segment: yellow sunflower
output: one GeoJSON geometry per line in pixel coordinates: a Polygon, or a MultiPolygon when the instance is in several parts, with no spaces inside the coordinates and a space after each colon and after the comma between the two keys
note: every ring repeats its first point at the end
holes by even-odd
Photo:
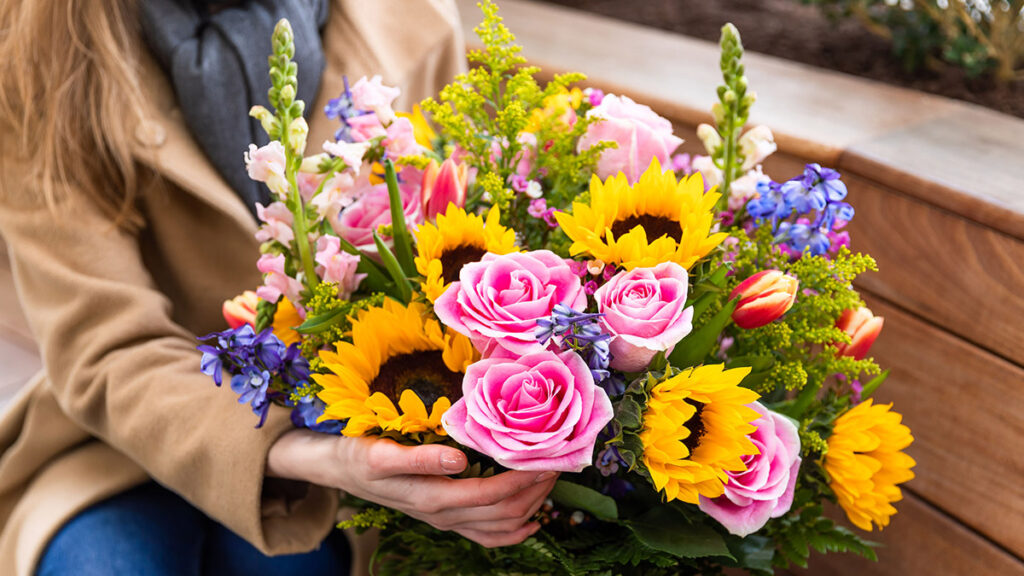
{"type": "Polygon", "coordinates": [[[723,365],[707,365],[686,370],[654,386],[643,417],[643,427],[640,436],[643,446],[643,460],[657,490],[663,490],[668,500],[678,499],[685,502],[696,504],[700,495],[710,498],[721,496],[728,478],[727,471],[738,472],[746,469],[742,457],[759,453],[747,436],[757,429],[751,423],[760,415],[747,405],[757,400],[759,394],[738,385],[749,372],[749,368],[725,370],[723,365]]]}
{"type": "Polygon", "coordinates": [[[303,324],[303,320],[294,306],[287,298],[281,297],[278,303],[276,311],[272,323],[274,335],[278,337],[286,346],[291,344],[300,342],[300,334],[293,329],[303,324]]]}
{"type": "Polygon", "coordinates": [[[500,213],[496,207],[492,207],[485,220],[480,215],[466,213],[463,209],[450,203],[445,214],[437,216],[436,225],[428,223],[422,224],[416,234],[417,252],[415,263],[418,271],[423,277],[422,290],[429,301],[434,302],[458,276],[462,268],[466,264],[479,261],[486,253],[506,254],[517,250],[514,231],[506,228],[499,223],[500,213]]]}
{"type": "Polygon", "coordinates": [[[881,529],[888,525],[890,517],[898,511],[891,504],[902,499],[902,493],[897,485],[915,477],[911,469],[915,464],[913,458],[903,452],[913,441],[910,429],[901,423],[902,415],[891,411],[891,405],[872,405],[872,400],[868,399],[839,417],[835,423],[832,436],[828,440],[828,450],[825,457],[825,468],[830,478],[830,485],[851,523],[866,531],[871,531],[873,522],[881,529]]]}
{"type": "Polygon", "coordinates": [[[406,306],[388,299],[382,307],[362,311],[352,326],[352,343],[338,341],[335,352],[323,351],[319,355],[328,373],[313,375],[313,379],[323,388],[317,395],[327,406],[321,420],[349,420],[342,434],[349,436],[358,436],[375,429],[408,433],[429,431],[444,435],[440,417],[461,396],[462,380],[466,367],[478,358],[468,338],[453,332],[444,333],[439,322],[426,318],[426,307],[416,302],[406,306]]]}
{"type": "Polygon", "coordinates": [[[636,184],[631,186],[622,172],[602,182],[596,175],[591,178],[589,204],[573,203],[572,214],[557,211],[555,216],[562,229],[574,241],[570,249],[574,256],[585,252],[606,263],[620,264],[626,268],[651,267],[671,260],[688,269],[723,241],[727,233],[710,233],[714,220],[714,207],[720,195],[714,192],[705,193],[702,178],[699,173],[677,181],[672,171],[662,171],[659,161],[655,158],[636,184]]]}

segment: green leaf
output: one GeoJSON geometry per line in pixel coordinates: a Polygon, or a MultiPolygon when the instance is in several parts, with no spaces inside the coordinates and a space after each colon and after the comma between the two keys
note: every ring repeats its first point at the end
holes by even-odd
{"type": "Polygon", "coordinates": [[[775,554],[775,543],[770,537],[752,534],[743,538],[737,539],[730,539],[728,548],[737,561],[739,567],[750,570],[769,573],[773,573],[773,566],[772,561],[775,554]]]}
{"type": "Polygon", "coordinates": [[[371,258],[346,240],[339,237],[341,249],[348,253],[359,256],[360,260],[356,271],[367,275],[360,287],[365,288],[370,292],[377,292],[390,293],[388,277],[384,269],[371,258]]]}
{"type": "Polygon", "coordinates": [[[642,411],[640,405],[630,397],[626,396],[617,404],[615,414],[615,421],[619,423],[623,428],[634,429],[640,427],[642,420],[642,411]]]}
{"type": "Polygon", "coordinates": [[[393,163],[387,158],[384,162],[385,172],[385,180],[387,184],[392,224],[392,236],[395,249],[394,254],[406,277],[414,276],[416,272],[412,248],[412,238],[409,232],[405,218],[402,202],[398,186],[397,177],[393,163]]]}
{"type": "Polygon", "coordinates": [[[715,345],[719,336],[731,320],[731,315],[736,305],[737,301],[730,301],[703,326],[687,335],[675,348],[668,358],[671,366],[684,368],[698,365],[708,356],[715,345]]]}
{"type": "Polygon", "coordinates": [[[861,399],[868,399],[888,377],[891,371],[890,369],[886,369],[886,370],[862,386],[861,399]]]}
{"type": "Polygon", "coordinates": [[[350,312],[350,310],[343,308],[339,308],[323,314],[309,317],[299,326],[295,328],[296,332],[303,334],[311,334],[324,332],[345,319],[346,312],[350,312]]]}
{"type": "Polygon", "coordinates": [[[588,512],[598,519],[606,521],[614,521],[618,519],[618,512],[615,500],[590,488],[563,480],[558,480],[550,494],[551,499],[567,507],[588,512]]]}
{"type": "Polygon", "coordinates": [[[713,556],[734,559],[721,535],[712,528],[702,525],[693,525],[679,512],[670,506],[660,506],[652,509],[638,518],[625,523],[641,542],[650,547],[673,555],[680,558],[695,558],[713,556]]]}
{"type": "Polygon", "coordinates": [[[407,305],[411,300],[412,292],[407,279],[402,269],[395,256],[387,246],[380,238],[376,231],[373,231],[373,238],[381,258],[397,289],[397,299],[407,305]]]}

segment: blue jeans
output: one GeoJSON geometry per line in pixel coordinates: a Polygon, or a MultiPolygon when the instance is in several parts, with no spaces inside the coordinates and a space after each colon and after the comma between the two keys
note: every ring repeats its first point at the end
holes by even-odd
{"type": "Polygon", "coordinates": [[[319,549],[309,553],[286,556],[268,557],[227,529],[207,517],[178,496],[154,483],[149,483],[116,496],[86,509],[67,523],[50,542],[38,566],[37,576],[75,575],[80,576],[118,575],[123,576],[276,575],[348,575],[350,553],[343,534],[335,530],[319,549]]]}

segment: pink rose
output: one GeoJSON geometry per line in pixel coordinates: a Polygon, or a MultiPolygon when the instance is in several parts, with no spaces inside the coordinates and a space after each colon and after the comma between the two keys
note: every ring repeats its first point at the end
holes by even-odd
{"type": "Polygon", "coordinates": [[[518,355],[545,350],[545,346],[537,340],[538,320],[549,317],[555,305],[562,304],[579,311],[586,309],[586,297],[579,277],[575,275],[563,259],[548,250],[523,253],[512,253],[504,255],[486,254],[481,261],[464,266],[460,273],[460,280],[453,283],[434,303],[435,312],[444,324],[471,338],[480,352],[488,354],[498,345],[518,355]]]}
{"type": "Polygon", "coordinates": [[[340,250],[340,240],[333,236],[323,236],[318,239],[315,260],[319,265],[315,271],[325,283],[338,283],[338,297],[346,301],[358,288],[366,274],[355,273],[361,257],[340,250]]]}
{"type": "Polygon", "coordinates": [[[596,172],[601,179],[623,172],[631,184],[635,183],[656,157],[663,167],[670,168],[671,153],[684,141],[674,135],[671,122],[653,112],[648,106],[639,104],[625,96],[606,95],[600,105],[590,110],[586,115],[600,119],[590,124],[577,145],[580,152],[602,141],[611,141],[617,143],[617,148],[604,150],[598,162],[596,172]]]}
{"type": "Polygon", "coordinates": [[[587,364],[574,352],[542,351],[519,357],[490,357],[470,365],[463,380],[463,396],[442,416],[442,424],[450,436],[461,444],[481,452],[509,469],[579,472],[591,464],[597,435],[613,417],[612,405],[604,390],[595,385],[587,364]]]}
{"type": "Polygon", "coordinates": [[[287,246],[294,238],[294,232],[292,227],[293,215],[283,202],[275,202],[266,207],[259,203],[256,203],[257,216],[263,223],[255,235],[256,239],[260,242],[277,241],[287,246]]]}
{"type": "Polygon", "coordinates": [[[758,429],[748,436],[760,453],[742,457],[747,469],[742,472],[726,472],[729,477],[722,496],[712,499],[700,497],[700,509],[717,520],[732,534],[744,537],[762,528],[769,519],[779,517],[790,511],[800,464],[800,441],[796,425],[787,418],[763,407],[759,402],[748,405],[762,415],[753,423],[758,429]]]}
{"type": "Polygon", "coordinates": [[[693,307],[685,307],[688,284],[687,271],[676,263],[666,262],[652,268],[640,268],[620,272],[594,293],[599,312],[604,313],[600,323],[611,336],[610,349],[612,355],[611,368],[627,372],[643,371],[658,352],[670,352],[679,341],[692,331],[693,307]]]}
{"type": "Polygon", "coordinates": [[[287,275],[284,268],[285,264],[285,255],[262,254],[257,263],[258,270],[264,274],[264,285],[258,288],[256,292],[260,298],[269,302],[277,302],[282,294],[291,302],[296,303],[301,301],[300,294],[304,287],[298,280],[287,275]]]}
{"type": "MultiPolygon", "coordinates": [[[[366,178],[362,178],[351,194],[359,199],[343,211],[337,219],[331,221],[337,234],[358,248],[372,254],[377,252],[373,239],[373,233],[379,226],[392,224],[387,186],[383,183],[372,185],[366,178]]],[[[403,169],[402,181],[399,186],[399,190],[407,225],[413,227],[423,222],[423,218],[419,184],[421,177],[410,174],[408,178],[403,169]]]]}

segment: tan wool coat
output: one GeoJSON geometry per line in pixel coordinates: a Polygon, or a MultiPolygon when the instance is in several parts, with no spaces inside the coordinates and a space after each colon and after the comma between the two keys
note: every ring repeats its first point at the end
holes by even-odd
{"type": "MultiPolygon", "coordinates": [[[[286,409],[273,409],[263,429],[254,430],[256,419],[226,386],[218,388],[200,371],[195,336],[225,328],[220,309],[223,301],[258,285],[256,223],[240,199],[216,173],[186,129],[166,77],[147,55],[139,71],[148,99],[148,118],[136,129],[137,160],[142,172],[138,206],[146,225],[136,234],[118,229],[89,202],[71,192],[54,213],[32,189],[0,196],[0,233],[8,244],[21,301],[41,350],[45,370],[24,389],[0,419],[0,575],[30,576],[50,538],[66,521],[90,505],[151,479],[182,495],[185,499],[265,552],[276,555],[315,549],[335,524],[337,493],[315,486],[299,501],[269,500],[262,492],[268,447],[291,426],[286,409]]],[[[335,125],[321,114],[326,101],[342,91],[342,74],[353,77],[378,74],[404,92],[395,109],[403,109],[437,90],[464,68],[463,43],[453,3],[448,0],[335,0],[323,37],[327,61],[317,102],[310,104],[310,151],[332,136],[335,125]]]]}

